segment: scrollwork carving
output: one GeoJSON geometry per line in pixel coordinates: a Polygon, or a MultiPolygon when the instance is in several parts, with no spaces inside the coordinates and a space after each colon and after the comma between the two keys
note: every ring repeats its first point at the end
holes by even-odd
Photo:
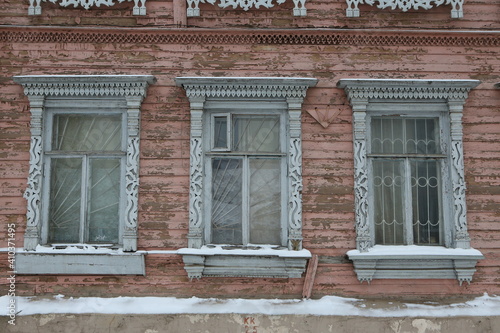
{"type": "Polygon", "coordinates": [[[463,145],[461,141],[455,141],[451,143],[452,173],[452,188],[454,209],[455,235],[455,240],[457,247],[468,248],[470,247],[470,239],[467,232],[466,205],[466,188],[464,172],[463,151],[463,145]]]}
{"type": "Polygon", "coordinates": [[[202,225],[202,203],[203,181],[202,156],[202,141],[198,138],[191,138],[190,143],[191,148],[190,155],[190,220],[189,222],[190,228],[200,228],[202,225]]]}
{"type": "Polygon", "coordinates": [[[361,4],[376,6],[381,9],[390,8],[393,10],[398,9],[405,12],[411,9],[417,10],[421,8],[427,10],[444,4],[448,5],[452,5],[451,18],[463,18],[463,4],[464,0],[346,0],[348,7],[346,10],[346,17],[360,17],[360,12],[358,6],[361,4]]]}
{"type": "Polygon", "coordinates": [[[145,7],[146,0],[82,0],[30,0],[30,5],[28,11],[29,15],[41,15],[41,1],[45,2],[49,1],[53,3],[58,4],[63,7],[73,6],[74,7],[81,7],[87,10],[94,6],[99,7],[102,5],[110,7],[115,5],[117,3],[121,3],[125,1],[134,2],[133,15],[146,15],[146,5],[145,7]]]}
{"type": "Polygon", "coordinates": [[[289,204],[289,228],[293,230],[301,230],[302,224],[302,190],[303,186],[302,181],[302,163],[301,138],[295,138],[290,140],[288,165],[290,183],[289,204]]]}
{"type": "Polygon", "coordinates": [[[135,228],[137,225],[138,201],[139,175],[138,177],[139,155],[139,137],[128,138],[127,151],[126,171],[125,176],[126,183],[125,185],[127,201],[125,224],[127,228],[135,228]]]}
{"type": "Polygon", "coordinates": [[[357,242],[357,249],[361,252],[366,252],[370,246],[371,248],[371,240],[368,219],[368,183],[366,149],[366,143],[362,140],[355,140],[354,145],[354,168],[355,173],[354,178],[355,186],[355,206],[357,242]]]}
{"type": "MultiPolygon", "coordinates": [[[[258,9],[261,7],[270,8],[274,7],[273,0],[219,0],[218,6],[222,8],[232,7],[233,9],[240,8],[246,11],[252,8],[258,9]]],[[[199,3],[208,3],[214,5],[216,4],[217,0],[187,0],[187,16],[190,17],[200,16],[199,3]]],[[[307,16],[307,11],[305,5],[306,0],[293,0],[295,6],[293,10],[293,16],[307,16]]],[[[276,4],[282,4],[287,0],[276,0],[276,4]]]]}

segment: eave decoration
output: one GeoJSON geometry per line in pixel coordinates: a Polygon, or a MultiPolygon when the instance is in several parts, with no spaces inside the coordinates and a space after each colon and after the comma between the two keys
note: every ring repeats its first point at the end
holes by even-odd
{"type": "Polygon", "coordinates": [[[63,7],[73,6],[75,8],[80,6],[87,10],[94,6],[99,7],[103,5],[110,7],[115,5],[117,3],[121,3],[125,1],[134,2],[133,15],[146,15],[146,5],[145,7],[146,0],[29,0],[30,4],[28,11],[29,15],[41,15],[41,1],[45,2],[49,1],[55,4],[58,4],[63,7]]]}
{"type": "MultiPolygon", "coordinates": [[[[246,11],[254,7],[258,9],[261,7],[270,8],[274,7],[273,0],[219,0],[218,6],[222,8],[232,7],[233,9],[240,8],[246,11]]],[[[200,16],[200,11],[199,6],[200,2],[203,3],[208,3],[214,5],[216,4],[217,0],[187,0],[187,17],[193,17],[200,16]]],[[[307,11],[305,5],[306,0],[292,0],[295,6],[293,10],[293,16],[307,16],[307,11]]],[[[276,0],[276,4],[282,4],[287,0],[276,0]]]]}
{"type": "Polygon", "coordinates": [[[453,18],[463,18],[463,6],[464,0],[346,0],[348,6],[346,10],[346,17],[359,17],[360,13],[358,5],[363,4],[374,6],[377,6],[377,8],[384,9],[389,7],[393,10],[398,9],[405,12],[411,9],[417,10],[422,8],[427,10],[441,5],[452,5],[451,16],[453,18]]]}

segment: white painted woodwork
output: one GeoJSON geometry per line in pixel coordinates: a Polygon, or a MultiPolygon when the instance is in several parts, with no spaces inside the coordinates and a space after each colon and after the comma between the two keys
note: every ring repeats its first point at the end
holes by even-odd
{"type": "MultiPolygon", "coordinates": [[[[190,190],[188,248],[200,249],[206,242],[204,235],[209,231],[211,221],[207,221],[203,206],[207,204],[204,193],[206,185],[203,169],[205,149],[209,146],[202,140],[210,138],[210,132],[204,135],[203,131],[211,131],[203,128],[203,115],[208,103],[231,101],[235,108],[241,105],[265,101],[283,104],[286,109],[288,126],[287,141],[287,162],[288,166],[287,187],[288,198],[285,209],[287,218],[285,231],[286,235],[285,242],[289,251],[297,251],[302,249],[302,203],[301,192],[302,188],[301,107],[308,88],[316,84],[317,79],[301,78],[263,78],[179,77],[176,80],[177,85],[183,87],[190,102],[191,113],[190,180],[190,190]]],[[[203,255],[184,257],[186,270],[190,276],[198,277],[205,268],[205,260],[203,255]]],[[[224,257],[226,261],[231,262],[230,269],[226,267],[227,274],[242,274],[253,260],[244,256],[237,259],[230,257],[224,257]]]]}
{"type": "MultiPolygon", "coordinates": [[[[470,90],[477,86],[480,82],[476,80],[412,80],[368,79],[341,79],[337,86],[344,89],[353,109],[353,114],[355,185],[356,245],[358,253],[350,252],[349,258],[354,262],[355,270],[360,281],[369,281],[373,278],[392,278],[389,271],[382,273],[378,269],[384,270],[385,265],[393,261],[396,254],[386,253],[375,261],[362,254],[370,252],[374,245],[373,210],[369,208],[372,197],[370,185],[371,174],[369,170],[367,155],[368,133],[368,123],[371,115],[394,115],[400,113],[414,115],[434,116],[440,118],[442,138],[445,143],[442,147],[450,147],[445,153],[447,157],[446,167],[442,168],[443,176],[442,193],[445,246],[449,248],[470,249],[470,240],[467,230],[464,169],[463,160],[462,128],[461,121],[463,106],[470,90]]],[[[413,273],[406,268],[413,266],[414,261],[419,261],[419,278],[446,278],[455,277],[461,282],[470,282],[477,260],[483,258],[480,254],[472,258],[459,254],[437,259],[453,263],[453,267],[464,267],[465,271],[456,270],[451,268],[441,275],[433,271],[433,260],[425,256],[407,256],[398,260],[396,267],[400,267],[401,271],[393,271],[393,277],[410,278],[413,273]]]]}
{"type": "Polygon", "coordinates": [[[67,7],[70,6],[76,8],[81,7],[87,10],[93,7],[100,7],[101,5],[110,7],[115,5],[117,3],[121,3],[125,1],[130,2],[134,1],[133,15],[146,15],[146,0],[29,0],[30,5],[28,9],[28,15],[41,15],[42,11],[41,6],[41,2],[45,2],[49,1],[53,3],[58,4],[63,7],[67,7]]]}
{"type": "Polygon", "coordinates": [[[441,5],[452,5],[451,16],[453,18],[463,18],[463,6],[464,0],[346,0],[347,4],[346,15],[348,17],[359,17],[360,15],[359,5],[367,5],[376,6],[381,9],[390,8],[393,10],[397,9],[405,12],[411,9],[417,10],[422,9],[428,10],[441,5]]]}
{"type": "Polygon", "coordinates": [[[47,228],[47,221],[44,221],[43,207],[47,207],[48,189],[43,189],[44,181],[42,175],[44,156],[43,143],[51,133],[41,129],[46,109],[63,106],[68,113],[73,108],[80,108],[82,104],[97,105],[110,109],[117,108],[119,104],[126,106],[126,135],[127,143],[126,148],[125,183],[122,199],[126,204],[125,212],[122,217],[121,246],[123,251],[137,251],[137,226],[139,171],[139,137],[140,131],[139,116],[141,103],[146,94],[147,87],[155,81],[154,76],[144,75],[104,75],[100,76],[84,75],[65,75],[57,76],[44,75],[40,76],[14,76],[14,81],[24,86],[24,91],[30,102],[31,125],[30,168],[28,179],[28,185],[24,195],[28,203],[27,210],[27,227],[24,237],[24,250],[34,251],[39,244],[44,244],[43,230],[47,228]]]}

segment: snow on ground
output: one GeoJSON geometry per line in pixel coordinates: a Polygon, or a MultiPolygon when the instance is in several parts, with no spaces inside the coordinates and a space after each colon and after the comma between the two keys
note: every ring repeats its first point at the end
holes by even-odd
{"type": "MultiPolygon", "coordinates": [[[[439,317],[462,316],[500,316],[500,296],[485,295],[466,302],[444,305],[426,303],[422,304],[398,303],[387,301],[375,306],[374,301],[332,296],[328,296],[315,300],[276,300],[264,299],[254,300],[248,299],[182,298],[160,297],[121,297],[109,298],[87,297],[76,298],[60,295],[49,298],[31,297],[15,297],[16,305],[16,312],[21,315],[60,313],[141,314],[219,314],[230,313],[276,315],[325,315],[348,316],[385,317],[439,317]]],[[[0,315],[4,316],[8,315],[8,306],[12,298],[3,295],[0,299],[0,315]]]]}

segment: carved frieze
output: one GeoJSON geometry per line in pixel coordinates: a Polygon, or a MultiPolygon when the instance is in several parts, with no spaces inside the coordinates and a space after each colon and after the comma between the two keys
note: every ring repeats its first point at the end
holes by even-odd
{"type": "Polygon", "coordinates": [[[374,6],[381,9],[390,8],[394,10],[398,9],[405,12],[411,9],[417,10],[420,9],[424,9],[428,10],[441,5],[452,5],[451,16],[453,18],[463,18],[463,4],[464,0],[346,0],[348,7],[346,10],[346,17],[360,17],[360,12],[358,6],[364,4],[374,6]]]}
{"type": "Polygon", "coordinates": [[[146,15],[146,5],[145,7],[146,0],[30,0],[30,5],[28,11],[28,15],[40,15],[42,11],[41,8],[41,2],[47,2],[49,1],[53,3],[58,4],[63,7],[71,6],[75,8],[77,7],[81,7],[87,10],[92,7],[100,7],[101,5],[110,7],[115,5],[117,3],[121,3],[125,1],[130,2],[134,1],[133,15],[146,15]]]}
{"type": "MultiPolygon", "coordinates": [[[[225,8],[232,7],[233,9],[240,8],[246,11],[253,8],[258,9],[261,7],[268,8],[274,7],[274,0],[219,0],[218,7],[225,8]]],[[[200,16],[199,3],[208,3],[214,5],[216,5],[217,0],[187,0],[187,17],[193,17],[200,16]]],[[[293,0],[294,5],[293,14],[295,16],[307,16],[307,11],[305,5],[306,0],[293,0]]],[[[276,4],[282,4],[287,0],[276,0],[276,4]]]]}
{"type": "Polygon", "coordinates": [[[189,45],[193,44],[216,45],[246,44],[297,45],[342,45],[393,46],[435,46],[478,47],[484,48],[500,46],[500,39],[494,34],[480,34],[448,31],[445,36],[427,32],[416,32],[410,35],[375,31],[369,34],[362,34],[346,30],[308,32],[293,30],[274,30],[269,32],[263,31],[256,34],[252,31],[226,32],[191,29],[187,31],[176,31],[172,30],[164,31],[137,32],[130,29],[122,29],[110,32],[94,31],[91,27],[84,31],[61,31],[47,27],[30,30],[14,27],[10,27],[0,31],[0,43],[97,43],[144,44],[148,45],[165,44],[176,44],[189,45]]]}

